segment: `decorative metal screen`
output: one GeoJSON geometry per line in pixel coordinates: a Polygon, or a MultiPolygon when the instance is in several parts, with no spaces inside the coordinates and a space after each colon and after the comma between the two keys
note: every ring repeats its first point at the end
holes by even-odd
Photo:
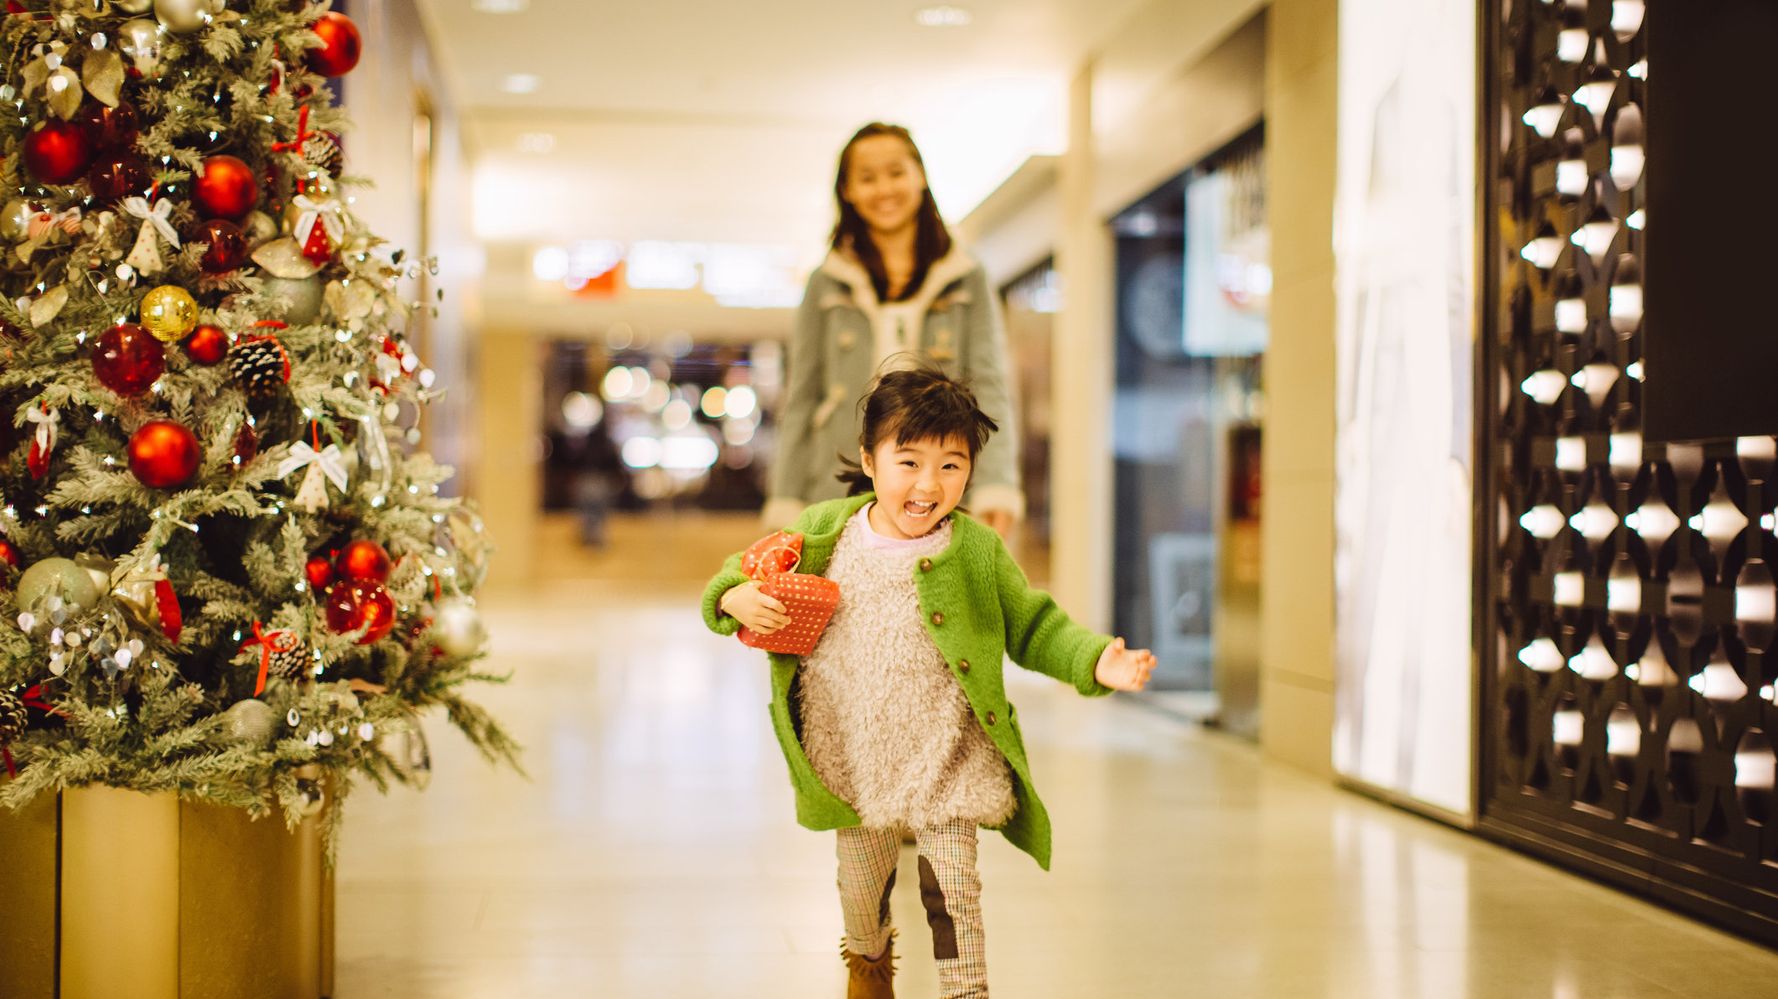
{"type": "MultiPolygon", "coordinates": [[[[1483,830],[1767,940],[1778,940],[1778,802],[1773,792],[1777,722],[1773,560],[1778,558],[1778,443],[1769,435],[1695,444],[1651,444],[1642,440],[1644,240],[1661,238],[1661,218],[1647,221],[1645,163],[1647,94],[1662,78],[1650,70],[1643,0],[1490,0],[1484,25],[1484,315],[1479,539],[1484,723],[1481,804],[1483,830]]],[[[1700,191],[1697,204],[1726,210],[1716,192],[1700,191]]]]}

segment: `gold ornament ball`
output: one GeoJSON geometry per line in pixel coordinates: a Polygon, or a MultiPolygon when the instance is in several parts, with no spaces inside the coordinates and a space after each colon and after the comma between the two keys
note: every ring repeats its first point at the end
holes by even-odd
{"type": "Polygon", "coordinates": [[[177,286],[165,285],[153,289],[144,296],[140,308],[140,321],[158,340],[169,343],[181,340],[195,328],[198,318],[198,307],[196,301],[188,291],[177,286]]]}
{"type": "Polygon", "coordinates": [[[205,26],[210,18],[211,6],[208,0],[153,0],[154,14],[159,23],[170,32],[177,34],[189,34],[205,26]]]}

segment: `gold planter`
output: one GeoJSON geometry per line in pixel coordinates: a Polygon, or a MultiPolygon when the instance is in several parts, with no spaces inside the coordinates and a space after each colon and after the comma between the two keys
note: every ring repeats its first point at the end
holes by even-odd
{"type": "Polygon", "coordinates": [[[9,945],[0,949],[0,995],[12,999],[324,999],[332,993],[333,885],[323,863],[318,821],[311,818],[291,834],[277,817],[253,821],[239,810],[179,800],[176,796],[95,787],[70,790],[16,814],[0,811],[0,854],[6,875],[0,878],[0,913],[5,913],[9,945]]]}

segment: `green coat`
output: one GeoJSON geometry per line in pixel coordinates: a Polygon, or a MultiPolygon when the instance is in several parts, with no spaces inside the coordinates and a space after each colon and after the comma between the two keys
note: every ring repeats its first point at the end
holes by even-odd
{"type": "MultiPolygon", "coordinates": [[[[961,512],[955,512],[949,548],[915,568],[923,624],[951,668],[984,731],[1010,764],[1017,809],[1000,832],[1048,870],[1052,833],[1048,815],[1035,790],[1014,707],[1006,697],[1002,665],[1007,654],[1018,664],[1073,685],[1082,695],[1099,696],[1111,691],[1094,679],[1096,661],[1111,639],[1074,624],[1047,593],[1033,589],[994,531],[961,512]]],[[[819,780],[803,751],[791,694],[800,660],[792,655],[771,654],[772,722],[795,789],[798,822],[807,828],[822,830],[860,825],[858,814],[819,780]]],[[[790,529],[804,534],[800,571],[821,575],[826,570],[846,522],[874,496],[867,494],[822,502],[807,509],[790,529]]],[[[718,609],[724,592],[747,581],[736,552],[709,583],[702,598],[705,623],[718,634],[733,635],[740,623],[718,609]]]]}

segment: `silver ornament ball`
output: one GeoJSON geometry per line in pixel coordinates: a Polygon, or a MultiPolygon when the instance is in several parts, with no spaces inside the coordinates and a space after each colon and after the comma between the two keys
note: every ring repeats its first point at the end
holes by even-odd
{"type": "Polygon", "coordinates": [[[256,699],[247,699],[235,703],[223,713],[222,733],[230,743],[241,745],[265,746],[271,741],[277,721],[274,709],[264,702],[256,699]]]}
{"type": "Polygon", "coordinates": [[[153,79],[160,77],[164,69],[163,60],[163,32],[159,23],[153,19],[139,18],[127,22],[118,28],[118,49],[131,58],[132,66],[146,78],[153,79]]]}
{"type": "Polygon", "coordinates": [[[283,318],[285,322],[295,325],[308,324],[319,316],[323,299],[323,288],[319,277],[312,275],[306,278],[290,279],[269,276],[264,279],[263,288],[274,297],[284,300],[287,304],[283,318]]]}
{"type": "Polygon", "coordinates": [[[486,631],[478,610],[470,601],[458,598],[448,600],[439,605],[434,621],[433,636],[438,645],[449,655],[458,657],[473,655],[481,649],[487,638],[486,631]]]}
{"type": "Polygon", "coordinates": [[[147,13],[154,5],[154,0],[113,0],[113,6],[125,13],[134,15],[147,13]]]}

